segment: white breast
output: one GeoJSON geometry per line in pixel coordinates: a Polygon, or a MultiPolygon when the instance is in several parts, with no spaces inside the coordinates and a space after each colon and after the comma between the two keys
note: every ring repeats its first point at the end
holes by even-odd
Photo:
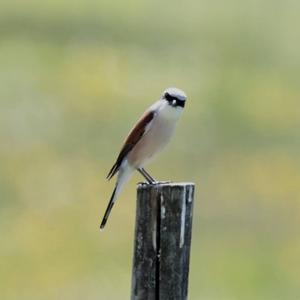
{"type": "Polygon", "coordinates": [[[156,109],[157,113],[152,121],[149,125],[149,129],[141,139],[135,146],[128,156],[128,162],[136,168],[142,167],[157,155],[168,143],[173,133],[176,126],[178,120],[182,111],[182,107],[171,107],[168,103],[164,101],[156,104],[156,109]]]}

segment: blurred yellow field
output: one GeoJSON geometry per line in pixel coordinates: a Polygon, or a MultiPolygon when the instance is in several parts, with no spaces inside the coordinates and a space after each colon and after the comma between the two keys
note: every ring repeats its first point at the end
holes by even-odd
{"type": "Polygon", "coordinates": [[[160,180],[191,181],[196,183],[189,295],[191,300],[296,300],[300,298],[300,65],[300,39],[299,4],[294,1],[174,1],[159,2],[155,1],[42,1],[28,0],[2,3],[0,13],[0,279],[0,300],[77,300],[85,299],[121,300],[130,298],[131,270],[135,208],[135,184],[143,179],[137,173],[118,200],[104,232],[99,232],[99,223],[113,188],[113,182],[107,182],[105,178],[128,131],[143,111],[157,99],[166,87],[175,86],[187,91],[188,101],[171,145],[148,168],[160,180]]]}

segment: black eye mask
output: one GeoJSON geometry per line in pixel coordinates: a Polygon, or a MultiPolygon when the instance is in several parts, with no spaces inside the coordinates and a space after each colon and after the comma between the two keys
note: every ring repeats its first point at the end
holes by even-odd
{"type": "Polygon", "coordinates": [[[183,108],[185,105],[185,101],[179,99],[173,96],[172,96],[168,93],[166,93],[164,97],[165,97],[165,98],[169,103],[171,105],[176,106],[174,107],[179,106],[183,108]],[[173,104],[173,101],[175,101],[175,104],[173,104]]]}

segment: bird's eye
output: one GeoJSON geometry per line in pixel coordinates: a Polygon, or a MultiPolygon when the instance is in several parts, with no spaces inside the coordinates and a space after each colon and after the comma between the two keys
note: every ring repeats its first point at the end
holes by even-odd
{"type": "Polygon", "coordinates": [[[169,102],[170,102],[174,99],[173,98],[169,93],[165,93],[165,99],[169,102]]]}

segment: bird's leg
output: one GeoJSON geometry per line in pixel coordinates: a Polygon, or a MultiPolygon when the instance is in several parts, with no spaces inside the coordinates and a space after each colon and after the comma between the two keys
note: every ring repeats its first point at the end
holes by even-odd
{"type": "Polygon", "coordinates": [[[158,181],[151,176],[143,167],[142,169],[143,171],[147,176],[153,183],[158,182],[158,181]]]}
{"type": "Polygon", "coordinates": [[[149,173],[148,174],[144,168],[138,168],[138,170],[141,174],[147,181],[149,184],[153,184],[157,182],[149,173]]]}

